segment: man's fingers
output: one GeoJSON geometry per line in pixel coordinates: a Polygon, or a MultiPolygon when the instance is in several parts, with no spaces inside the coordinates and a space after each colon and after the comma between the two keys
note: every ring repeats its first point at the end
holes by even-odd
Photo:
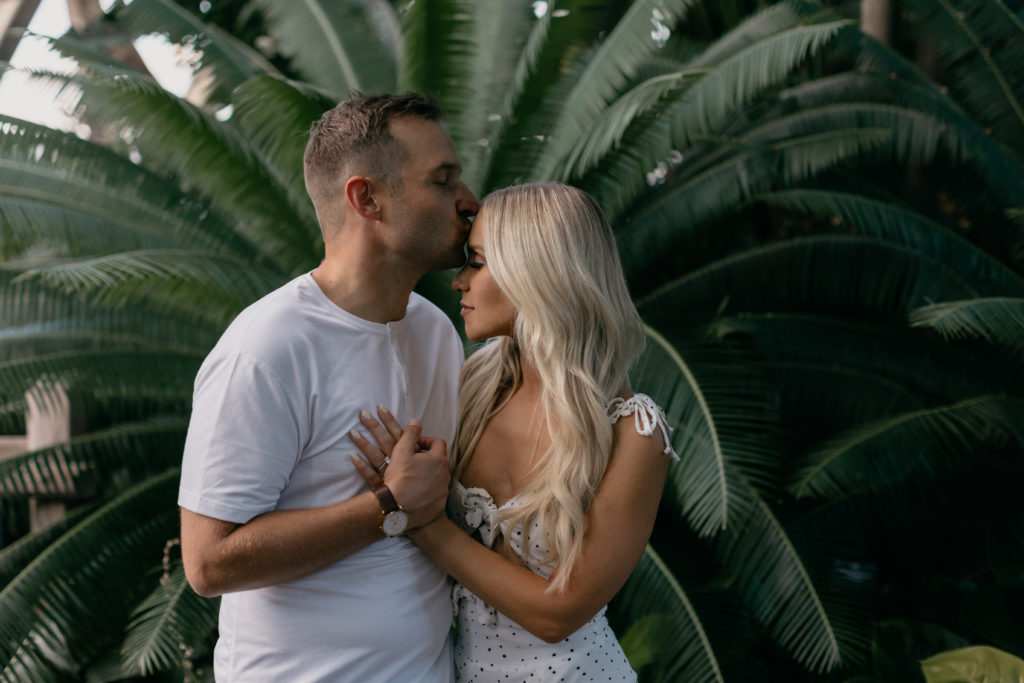
{"type": "Polygon", "coordinates": [[[418,450],[417,446],[419,442],[421,433],[421,425],[419,420],[413,419],[407,425],[395,447],[394,453],[402,452],[411,454],[418,450]]]}

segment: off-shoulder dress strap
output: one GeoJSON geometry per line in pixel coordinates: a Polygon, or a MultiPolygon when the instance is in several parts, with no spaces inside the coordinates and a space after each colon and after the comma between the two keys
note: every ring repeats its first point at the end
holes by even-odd
{"type": "Polygon", "coordinates": [[[647,394],[637,393],[627,399],[615,397],[606,405],[606,411],[609,419],[612,424],[616,423],[621,417],[633,415],[635,427],[638,433],[645,436],[649,436],[653,434],[656,428],[660,430],[664,439],[665,445],[663,453],[670,454],[674,460],[678,461],[679,457],[672,447],[670,437],[672,429],[668,424],[664,412],[647,394]]]}

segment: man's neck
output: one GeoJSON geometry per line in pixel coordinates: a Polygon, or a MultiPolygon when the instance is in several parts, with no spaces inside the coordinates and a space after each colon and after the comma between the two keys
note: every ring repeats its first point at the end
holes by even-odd
{"type": "Polygon", "coordinates": [[[332,302],[349,313],[365,320],[378,323],[393,322],[404,317],[410,294],[419,278],[419,274],[395,272],[399,270],[366,254],[359,254],[354,250],[341,255],[328,253],[327,257],[313,272],[314,281],[332,302]]]}

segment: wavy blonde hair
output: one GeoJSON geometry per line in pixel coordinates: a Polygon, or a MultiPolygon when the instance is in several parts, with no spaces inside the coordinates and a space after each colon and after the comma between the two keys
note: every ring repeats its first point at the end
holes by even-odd
{"type": "Polygon", "coordinates": [[[460,478],[489,419],[505,405],[522,381],[521,359],[527,360],[540,373],[542,410],[551,439],[550,447],[542,454],[517,498],[520,504],[501,511],[501,518],[522,529],[524,548],[529,548],[528,534],[535,521],[547,538],[549,560],[561,567],[548,590],[564,589],[581,550],[587,509],[602,478],[611,455],[613,436],[605,405],[628,384],[628,370],[642,349],[644,337],[641,320],[630,298],[612,232],[597,204],[585,192],[562,184],[542,183],[510,187],[494,192],[482,201],[481,216],[487,221],[486,256],[492,277],[517,310],[513,336],[490,340],[467,360],[460,377],[459,426],[452,454],[453,482],[460,478]]]}

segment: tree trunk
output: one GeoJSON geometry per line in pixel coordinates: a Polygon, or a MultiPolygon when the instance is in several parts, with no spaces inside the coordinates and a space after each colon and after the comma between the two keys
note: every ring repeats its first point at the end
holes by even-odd
{"type": "Polygon", "coordinates": [[[893,8],[892,0],[861,0],[860,23],[861,28],[864,33],[873,37],[880,42],[886,45],[890,45],[892,40],[892,30],[893,8]]]}
{"type": "Polygon", "coordinates": [[[40,0],[0,0],[0,60],[5,62],[10,60],[20,40],[20,35],[7,35],[10,29],[27,27],[40,3],[40,0]]]}

